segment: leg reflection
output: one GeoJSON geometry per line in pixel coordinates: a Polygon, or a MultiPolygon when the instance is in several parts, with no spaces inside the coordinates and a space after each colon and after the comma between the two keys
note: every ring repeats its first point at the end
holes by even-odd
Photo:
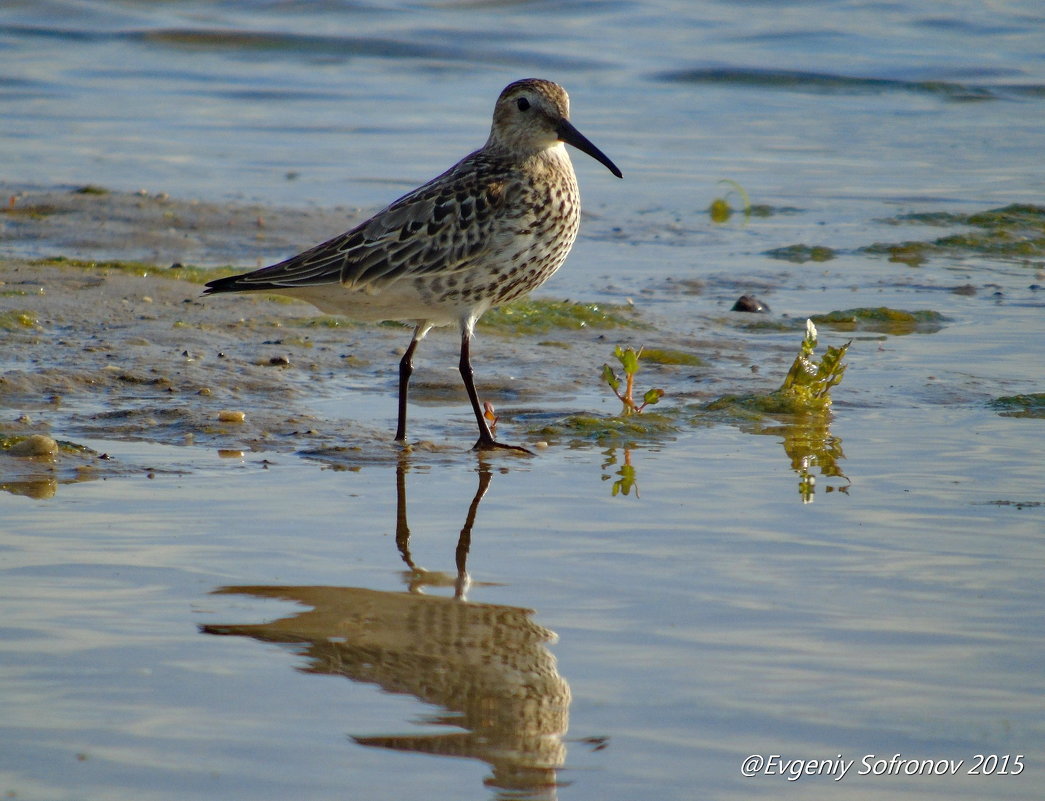
{"type": "Polygon", "coordinates": [[[406,477],[409,467],[407,457],[399,458],[396,471],[396,544],[402,558],[409,569],[406,575],[408,586],[411,592],[421,593],[426,586],[447,586],[453,584],[456,598],[464,600],[470,583],[470,578],[467,572],[467,557],[470,549],[472,532],[479,506],[490,485],[492,476],[489,464],[480,455],[478,474],[479,478],[478,485],[459,536],[455,556],[457,571],[456,577],[451,580],[444,573],[427,570],[415,563],[410,550],[411,533],[408,520],[407,483],[406,477]]]}

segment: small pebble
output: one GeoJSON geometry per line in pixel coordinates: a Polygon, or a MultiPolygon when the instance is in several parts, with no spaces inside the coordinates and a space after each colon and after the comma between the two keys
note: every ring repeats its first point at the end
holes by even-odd
{"type": "Polygon", "coordinates": [[[220,422],[235,423],[244,423],[246,415],[243,411],[223,410],[218,413],[218,419],[220,422]]]}
{"type": "Polygon", "coordinates": [[[770,310],[769,306],[754,296],[748,295],[742,295],[736,301],[731,310],[733,311],[753,313],[768,313],[770,310]]]}

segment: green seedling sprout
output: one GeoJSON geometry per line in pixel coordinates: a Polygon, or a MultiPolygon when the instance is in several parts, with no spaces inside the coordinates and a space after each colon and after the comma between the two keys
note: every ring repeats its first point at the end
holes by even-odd
{"type": "Polygon", "coordinates": [[[622,408],[620,416],[625,417],[634,414],[640,414],[646,406],[657,404],[664,394],[664,390],[656,388],[647,390],[642,397],[642,403],[637,403],[634,398],[634,386],[635,376],[638,371],[642,348],[637,351],[630,347],[623,349],[618,345],[614,350],[614,356],[620,363],[624,373],[623,380],[609,363],[602,366],[602,379],[608,384],[622,404],[622,408]]]}

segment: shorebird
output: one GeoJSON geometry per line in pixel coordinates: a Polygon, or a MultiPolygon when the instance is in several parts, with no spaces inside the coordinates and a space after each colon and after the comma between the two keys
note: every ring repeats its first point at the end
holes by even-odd
{"type": "Polygon", "coordinates": [[[577,236],[580,219],[579,191],[565,142],[603,163],[618,179],[624,176],[614,163],[570,123],[568,94],[561,86],[548,80],[526,79],[508,84],[495,103],[491,131],[486,144],[434,179],[403,196],[353,229],[273,266],[208,282],[204,294],[243,291],[274,293],[304,300],[322,311],[360,321],[404,320],[414,322],[413,336],[399,364],[398,420],[395,441],[405,444],[408,388],[416,346],[434,326],[459,325],[461,343],[459,369],[480,431],[474,450],[502,448],[526,450],[497,442],[492,435],[474,385],[469,349],[476,321],[491,307],[518,299],[542,284],[562,266],[577,236]]]}

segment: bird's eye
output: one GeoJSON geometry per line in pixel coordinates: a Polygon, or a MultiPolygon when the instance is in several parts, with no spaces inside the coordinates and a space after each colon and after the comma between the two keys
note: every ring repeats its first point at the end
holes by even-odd
{"type": "Polygon", "coordinates": [[[530,107],[530,102],[524,97],[520,97],[517,101],[517,106],[520,111],[527,111],[530,107]]]}

